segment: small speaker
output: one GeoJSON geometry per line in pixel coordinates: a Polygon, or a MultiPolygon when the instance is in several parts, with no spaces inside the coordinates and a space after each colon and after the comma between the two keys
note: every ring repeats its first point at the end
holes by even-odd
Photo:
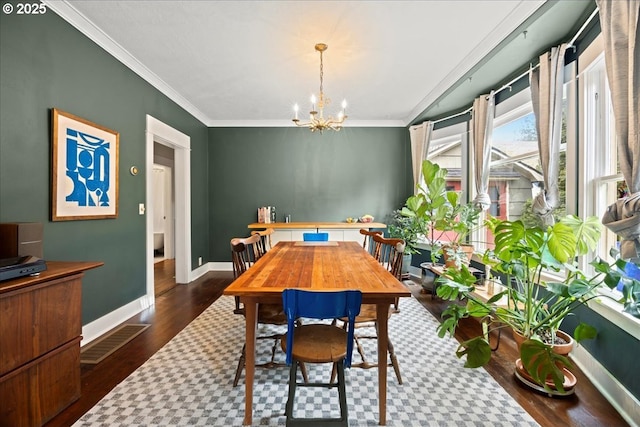
{"type": "Polygon", "coordinates": [[[0,223],[0,258],[8,258],[24,256],[34,256],[43,259],[43,227],[42,223],[0,223]]]}

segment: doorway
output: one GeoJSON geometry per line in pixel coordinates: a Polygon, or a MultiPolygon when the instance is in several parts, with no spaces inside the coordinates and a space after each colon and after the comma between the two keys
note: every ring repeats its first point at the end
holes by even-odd
{"type": "Polygon", "coordinates": [[[165,234],[163,250],[173,256],[175,260],[175,275],[174,283],[189,283],[191,274],[191,253],[190,152],[190,137],[163,123],[147,114],[146,121],[146,158],[145,162],[146,194],[146,290],[145,303],[147,307],[153,305],[155,301],[154,236],[154,219],[156,209],[154,199],[154,163],[156,163],[156,146],[158,151],[164,153],[163,157],[170,157],[168,153],[173,153],[173,163],[165,166],[171,167],[172,208],[164,210],[172,215],[169,227],[170,235],[165,234]]]}
{"type": "Polygon", "coordinates": [[[175,254],[173,248],[173,237],[175,232],[174,215],[174,178],[173,174],[174,156],[173,148],[155,142],[154,147],[153,184],[153,226],[154,286],[156,297],[176,286],[175,275],[175,254]]]}

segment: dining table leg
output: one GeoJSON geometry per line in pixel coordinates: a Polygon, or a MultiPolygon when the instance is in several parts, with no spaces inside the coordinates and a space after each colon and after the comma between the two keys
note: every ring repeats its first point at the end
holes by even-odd
{"type": "Polygon", "coordinates": [[[245,415],[243,425],[252,425],[253,396],[253,390],[255,367],[255,352],[256,342],[257,320],[257,311],[258,303],[257,299],[248,297],[243,299],[243,303],[245,310],[246,331],[245,364],[245,415]]]}
{"type": "Polygon", "coordinates": [[[387,384],[387,362],[388,340],[388,319],[390,304],[389,302],[377,303],[378,349],[378,364],[379,398],[379,425],[386,425],[386,406],[387,384]]]}

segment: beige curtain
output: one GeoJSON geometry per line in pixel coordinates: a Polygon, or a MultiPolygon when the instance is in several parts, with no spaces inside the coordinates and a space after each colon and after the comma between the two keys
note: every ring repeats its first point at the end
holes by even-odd
{"type": "Polygon", "coordinates": [[[414,195],[417,191],[417,186],[421,179],[422,161],[427,158],[433,129],[433,122],[427,121],[419,125],[411,126],[409,130],[410,134],[412,161],[412,166],[414,186],[414,195]]]}
{"type": "Polygon", "coordinates": [[[530,77],[530,86],[532,97],[532,101],[536,122],[540,162],[543,174],[544,188],[534,199],[532,209],[547,225],[551,225],[555,222],[551,211],[560,205],[558,184],[559,170],[559,157],[561,141],[564,56],[567,44],[562,44],[541,55],[539,68],[531,70],[530,77]]]}
{"type": "Polygon", "coordinates": [[[492,144],[493,121],[495,114],[495,91],[491,91],[489,95],[482,95],[474,100],[472,115],[472,137],[474,157],[475,186],[476,194],[473,203],[477,208],[486,211],[491,205],[491,201],[488,190],[492,144]]]}
{"type": "Polygon", "coordinates": [[[640,0],[595,0],[598,6],[604,44],[605,60],[613,107],[620,169],[629,188],[630,195],[609,206],[602,220],[603,224],[623,238],[621,246],[621,257],[627,259],[640,258],[640,99],[640,36],[638,24],[640,12],[640,0]]]}

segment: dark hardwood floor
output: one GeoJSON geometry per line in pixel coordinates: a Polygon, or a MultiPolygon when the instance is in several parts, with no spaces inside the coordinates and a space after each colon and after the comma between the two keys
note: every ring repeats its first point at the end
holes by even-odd
{"type": "MultiPolygon", "coordinates": [[[[188,285],[178,285],[158,296],[154,306],[126,321],[130,323],[151,323],[151,327],[98,365],[83,365],[81,369],[82,395],[80,399],[48,423],[47,427],[71,425],[93,406],[114,387],[142,364],[200,314],[219,297],[224,289],[232,280],[232,272],[212,272],[188,285]]],[[[574,396],[562,398],[549,398],[528,389],[517,382],[513,375],[513,364],[516,357],[515,345],[510,335],[504,333],[500,346],[486,369],[536,420],[542,427],[571,426],[581,427],[602,426],[615,427],[628,425],[608,402],[579,370],[573,370],[579,382],[574,396]]],[[[420,293],[418,287],[412,287],[412,292],[427,309],[438,318],[445,307],[445,303],[438,300],[432,301],[431,296],[420,293]]],[[[458,339],[466,339],[474,336],[479,327],[478,321],[470,320],[461,324],[458,333],[458,339]]],[[[428,389],[426,391],[422,399],[428,399],[428,389]]]]}
{"type": "Polygon", "coordinates": [[[154,288],[155,296],[157,297],[170,290],[176,286],[175,273],[175,259],[165,259],[158,262],[154,262],[154,288]]]}

